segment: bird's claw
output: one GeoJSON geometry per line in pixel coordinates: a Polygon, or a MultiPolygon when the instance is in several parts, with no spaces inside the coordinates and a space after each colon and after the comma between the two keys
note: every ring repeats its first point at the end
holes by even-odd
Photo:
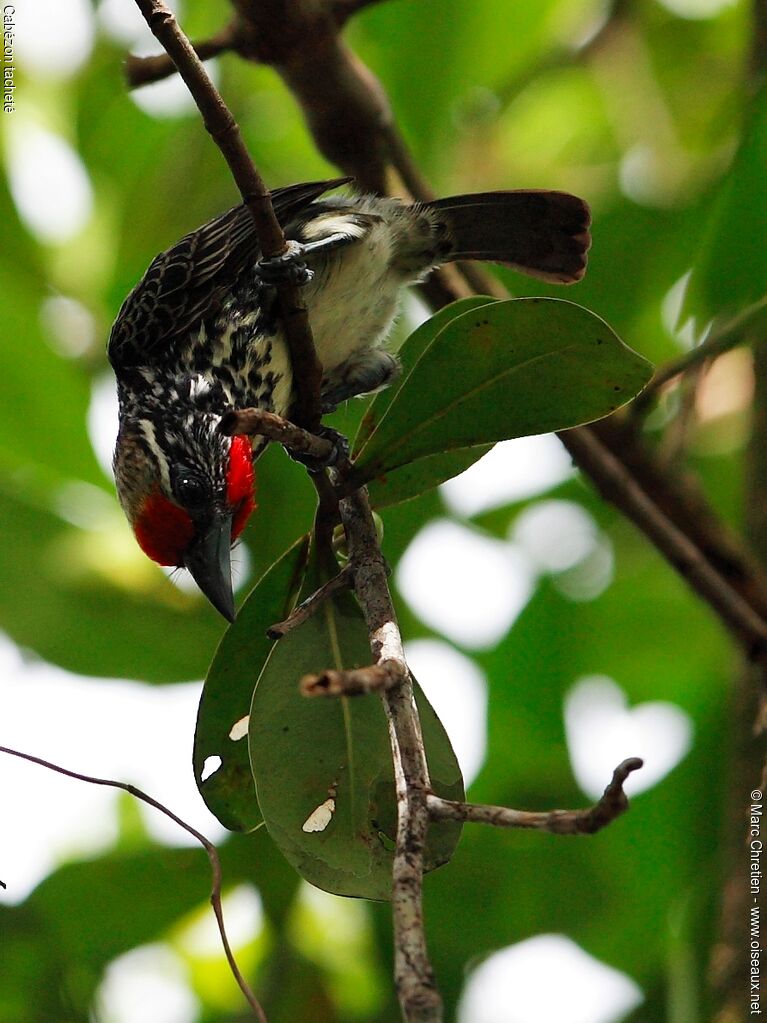
{"type": "Polygon", "coordinates": [[[292,451],[288,451],[290,457],[304,465],[310,473],[319,473],[327,468],[335,466],[347,459],[350,451],[350,445],[348,439],[338,431],[328,426],[321,426],[316,430],[316,435],[331,442],[333,446],[331,452],[326,456],[322,458],[312,455],[292,451]]]}
{"type": "Polygon", "coordinates": [[[306,285],[314,275],[304,261],[305,253],[305,247],[300,243],[289,239],[286,243],[286,251],[278,256],[259,259],[256,264],[256,271],[263,282],[268,285],[276,285],[282,283],[291,283],[297,286],[306,285]]]}

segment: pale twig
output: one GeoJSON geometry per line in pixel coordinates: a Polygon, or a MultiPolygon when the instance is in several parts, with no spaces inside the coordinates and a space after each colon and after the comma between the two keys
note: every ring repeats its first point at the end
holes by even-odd
{"type": "Polygon", "coordinates": [[[499,806],[466,803],[447,800],[432,794],[427,796],[427,806],[432,820],[451,820],[489,824],[497,827],[531,829],[562,835],[593,834],[605,827],[628,808],[628,800],[622,787],[629,774],[643,766],[641,758],[630,758],[625,760],[615,769],[612,779],[597,804],[590,808],[581,810],[555,810],[544,812],[522,811],[499,806]]]}
{"type": "Polygon", "coordinates": [[[222,432],[228,435],[241,434],[251,436],[257,435],[282,444],[292,452],[322,462],[331,459],[336,449],[332,441],[328,439],[309,432],[278,415],[258,408],[248,408],[240,410],[231,410],[222,416],[219,427],[222,432]]]}
{"type": "Polygon", "coordinates": [[[748,343],[752,339],[754,330],[764,325],[767,308],[767,298],[763,298],[730,319],[714,327],[702,343],[658,368],[645,389],[630,406],[631,416],[639,416],[645,414],[660,390],[677,377],[714,359],[740,345],[748,343]]]}
{"type": "Polygon", "coordinates": [[[309,697],[325,696],[330,697],[355,696],[378,692],[400,685],[407,680],[401,661],[391,660],[360,668],[344,670],[329,669],[318,674],[305,675],[299,686],[302,695],[309,697]]]}
{"type": "Polygon", "coordinates": [[[286,619],[271,626],[267,631],[267,636],[271,639],[278,640],[311,618],[322,606],[324,602],[336,594],[352,587],[355,582],[351,568],[348,564],[344,569],[319,588],[294,609],[286,619]]]}
{"type": "Polygon", "coordinates": [[[211,865],[212,885],[210,900],[229,967],[244,996],[260,1023],[267,1023],[267,1018],[260,1004],[239,969],[229,943],[225,928],[221,899],[222,873],[220,861],[216,847],[200,832],[182,819],[161,803],[132,784],[83,774],[60,766],[39,757],[0,745],[0,752],[28,761],[65,776],[94,785],[110,787],[124,791],[162,813],[199,842],[206,851],[211,865]]]}
{"type": "MultiPolygon", "coordinates": [[[[171,58],[200,110],[206,128],[225,158],[245,204],[250,211],[263,257],[272,258],[283,254],[287,247],[283,232],[274,212],[269,191],[254,165],[246,148],[237,123],[213,84],[193,47],[178,25],[173,14],[162,0],[135,0],[153,33],[171,58]]],[[[300,295],[300,288],[288,279],[276,285],[280,311],[293,369],[293,384],[295,391],[294,415],[298,422],[309,429],[315,429],[320,421],[319,392],[322,370],[316,355],[306,310],[300,295]]]]}
{"type": "Polygon", "coordinates": [[[426,798],[430,785],[422,734],[409,671],[405,660],[401,637],[388,586],[387,570],[365,488],[360,488],[342,499],[339,506],[349,545],[350,560],[355,574],[355,591],[368,627],[372,653],[378,665],[389,663],[399,674],[401,683],[380,693],[388,719],[393,758],[398,810],[397,836],[393,867],[392,904],[395,945],[395,982],[403,1014],[408,1023],[439,1023],[442,1018],[442,1003],[426,948],[422,899],[425,843],[429,820],[426,798]]]}

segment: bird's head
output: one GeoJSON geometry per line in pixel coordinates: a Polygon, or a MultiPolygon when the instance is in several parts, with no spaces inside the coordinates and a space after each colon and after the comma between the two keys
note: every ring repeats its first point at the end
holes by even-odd
{"type": "Polygon", "coordinates": [[[181,425],[175,416],[136,420],[121,427],[116,446],[114,465],[118,495],[141,549],[159,565],[187,568],[206,597],[223,616],[233,622],[235,613],[231,574],[230,549],[255,507],[255,481],[250,438],[242,436],[227,437],[217,429],[218,416],[188,417],[181,425]]]}

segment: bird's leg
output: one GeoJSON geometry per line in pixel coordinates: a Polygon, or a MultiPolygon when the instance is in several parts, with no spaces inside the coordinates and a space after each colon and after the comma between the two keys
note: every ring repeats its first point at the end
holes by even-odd
{"type": "Polygon", "coordinates": [[[313,271],[306,266],[306,257],[329,252],[358,240],[357,236],[343,232],[335,232],[324,237],[307,243],[290,240],[286,240],[286,251],[280,255],[268,258],[262,258],[256,262],[256,272],[265,284],[274,285],[286,280],[300,286],[309,282],[313,276],[313,271]]]}

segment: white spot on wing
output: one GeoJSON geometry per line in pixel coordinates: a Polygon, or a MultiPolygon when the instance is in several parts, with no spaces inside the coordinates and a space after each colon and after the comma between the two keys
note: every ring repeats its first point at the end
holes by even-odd
{"type": "Polygon", "coordinates": [[[330,823],[333,814],[335,810],[335,800],[332,798],[328,798],[311,813],[302,826],[302,830],[307,833],[320,832],[324,831],[330,823]]]}
{"type": "Polygon", "coordinates": [[[246,715],[234,723],[229,733],[229,738],[233,741],[238,741],[247,735],[249,723],[249,715],[246,715]]]}

